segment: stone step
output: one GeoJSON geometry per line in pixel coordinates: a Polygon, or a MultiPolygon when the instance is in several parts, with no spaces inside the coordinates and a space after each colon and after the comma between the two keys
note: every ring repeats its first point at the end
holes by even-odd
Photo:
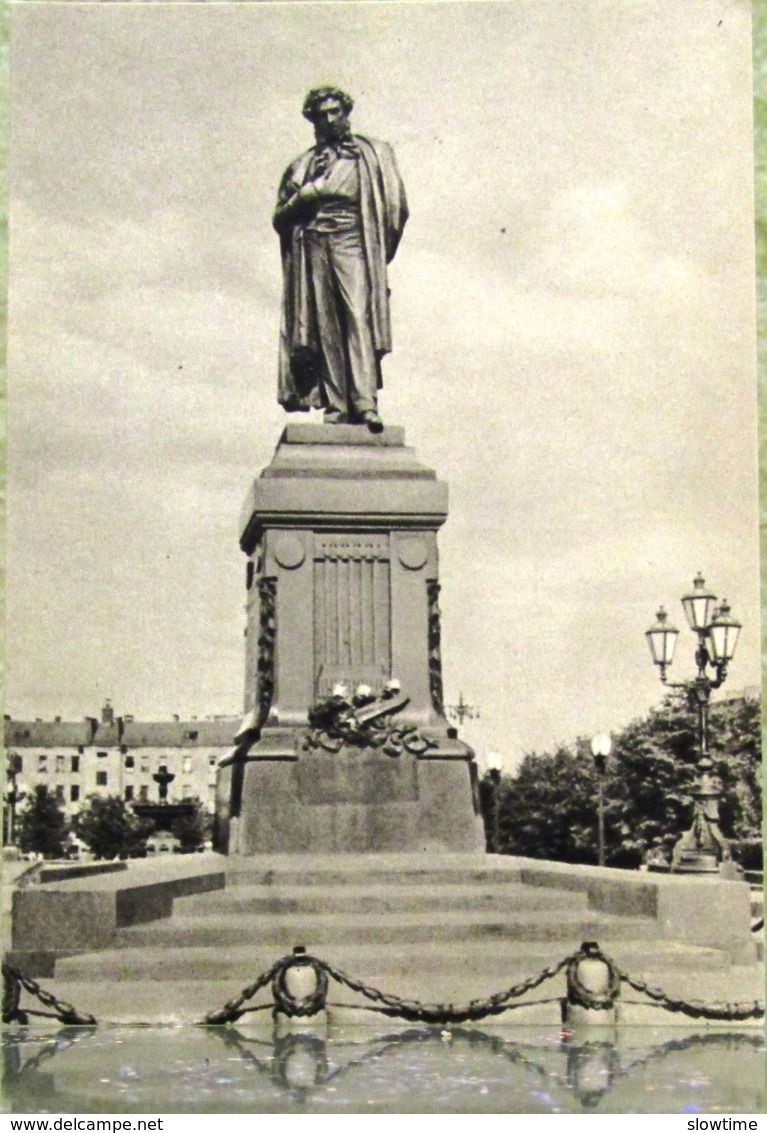
{"type": "Polygon", "coordinates": [[[390,885],[469,884],[481,883],[506,884],[519,884],[521,880],[521,870],[495,870],[465,869],[453,867],[448,869],[435,868],[427,870],[370,868],[334,869],[306,872],[298,868],[264,872],[240,869],[227,871],[228,885],[243,884],[271,885],[278,884],[327,886],[349,884],[390,885]]]}
{"type": "Polygon", "coordinates": [[[254,859],[247,859],[227,867],[227,888],[242,886],[308,886],[325,888],[352,885],[364,885],[374,888],[384,886],[402,886],[461,885],[491,884],[500,886],[521,884],[521,870],[512,866],[489,867],[477,864],[477,858],[458,857],[445,859],[445,863],[431,866],[413,864],[412,857],[403,855],[404,860],[400,863],[376,864],[375,857],[371,863],[351,855],[348,861],[340,858],[325,866],[314,866],[288,855],[283,860],[269,859],[269,864],[253,865],[254,859]]]}
{"type": "Polygon", "coordinates": [[[427,913],[370,914],[361,919],[357,914],[329,913],[313,915],[274,914],[267,918],[245,913],[226,916],[219,914],[183,917],[118,931],[118,943],[124,947],[158,944],[172,948],[245,944],[270,945],[288,950],[298,943],[312,949],[325,944],[352,941],[376,943],[430,941],[438,948],[446,941],[474,941],[487,938],[538,941],[544,940],[649,938],[657,935],[657,926],[653,920],[634,917],[611,917],[564,907],[557,910],[539,909],[528,912],[442,912],[437,919],[427,913]]]}
{"type": "MultiPolygon", "coordinates": [[[[382,885],[374,887],[359,884],[335,885],[321,891],[316,885],[240,885],[222,891],[179,899],[174,903],[174,916],[187,917],[199,915],[249,913],[265,915],[294,913],[355,912],[359,914],[440,911],[538,910],[552,908],[551,891],[513,883],[499,885],[478,882],[472,885],[454,884],[412,885],[382,885]]],[[[562,891],[556,898],[557,907],[571,909],[587,909],[587,893],[562,891]]]]}
{"type": "MultiPolygon", "coordinates": [[[[507,983],[557,963],[565,956],[577,950],[582,941],[574,937],[569,941],[534,944],[510,941],[475,941],[469,950],[460,942],[445,943],[436,949],[433,943],[391,944],[387,946],[359,943],[314,948],[317,957],[354,976],[396,979],[414,976],[431,978],[449,973],[486,982],[493,977],[507,983]]],[[[142,979],[155,982],[179,979],[217,980],[224,978],[244,986],[284,954],[280,948],[248,945],[213,948],[189,946],[180,951],[154,946],[115,949],[67,957],[56,962],[55,980],[89,980],[95,982],[122,982],[142,979]]],[[[719,950],[663,941],[636,942],[612,941],[604,950],[619,966],[630,973],[640,975],[649,970],[717,970],[730,965],[728,960],[719,950]]]]}

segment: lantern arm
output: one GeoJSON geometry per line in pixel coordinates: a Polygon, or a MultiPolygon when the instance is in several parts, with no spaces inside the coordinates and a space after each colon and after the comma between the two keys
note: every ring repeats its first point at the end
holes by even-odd
{"type": "Polygon", "coordinates": [[[681,681],[671,681],[667,680],[666,671],[669,665],[663,664],[659,666],[660,672],[660,678],[661,682],[666,688],[674,690],[687,690],[692,682],[691,680],[681,681]]]}
{"type": "Polygon", "coordinates": [[[726,681],[728,668],[728,659],[711,660],[706,649],[701,636],[700,644],[695,653],[695,661],[697,669],[697,676],[684,681],[672,682],[668,680],[666,676],[667,664],[660,664],[660,679],[663,685],[669,689],[688,690],[696,686],[701,689],[704,684],[709,691],[717,689],[726,681]],[[714,670],[715,676],[710,676],[707,671],[709,668],[714,670]]]}
{"type": "Polygon", "coordinates": [[[718,689],[726,680],[727,676],[728,662],[724,660],[711,663],[716,672],[716,678],[707,678],[710,689],[718,689]]]}
{"type": "Polygon", "coordinates": [[[685,680],[673,682],[665,679],[665,673],[661,672],[661,681],[665,688],[687,694],[694,702],[703,697],[707,697],[711,691],[718,689],[725,682],[727,674],[727,663],[721,663],[716,666],[717,675],[713,678],[706,675],[701,675],[685,680]]]}

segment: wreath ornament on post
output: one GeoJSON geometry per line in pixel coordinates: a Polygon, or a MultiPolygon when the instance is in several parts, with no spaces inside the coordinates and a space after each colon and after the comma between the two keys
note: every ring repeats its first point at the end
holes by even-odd
{"type": "Polygon", "coordinates": [[[303,749],[309,751],[323,750],[335,754],[345,746],[380,749],[388,756],[397,757],[406,752],[417,756],[438,745],[437,741],[421,733],[415,725],[397,724],[390,718],[409,704],[409,698],[401,692],[400,682],[394,678],[387,682],[381,695],[377,696],[367,684],[359,684],[352,693],[344,683],[336,684],[329,696],[317,699],[310,708],[308,714],[310,730],[304,740],[303,749]]]}

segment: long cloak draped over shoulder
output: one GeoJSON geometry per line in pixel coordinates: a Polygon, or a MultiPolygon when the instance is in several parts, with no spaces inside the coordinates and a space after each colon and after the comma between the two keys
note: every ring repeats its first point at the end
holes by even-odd
{"type": "MultiPolygon", "coordinates": [[[[371,290],[370,317],[374,348],[378,359],[391,350],[391,330],[386,267],[395,255],[408,215],[404,188],[391,147],[386,143],[353,134],[359,152],[360,198],[362,237],[371,290]]],[[[305,236],[305,222],[300,221],[284,228],[281,233],[283,277],[283,300],[280,339],[278,401],[286,410],[305,410],[322,406],[320,390],[323,368],[305,236]]],[[[306,181],[314,149],[310,149],[289,166],[280,183],[278,202],[279,207],[306,181]]]]}

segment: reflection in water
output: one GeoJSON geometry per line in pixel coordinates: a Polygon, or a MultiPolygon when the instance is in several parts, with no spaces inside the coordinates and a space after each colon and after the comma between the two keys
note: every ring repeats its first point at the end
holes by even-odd
{"type": "Polygon", "coordinates": [[[4,1099],[11,1112],[383,1112],[650,1112],[761,1112],[764,1098],[760,1088],[764,1038],[762,1031],[710,1032],[671,1037],[651,1045],[658,1032],[649,1028],[618,1032],[599,1029],[541,1035],[530,1029],[490,1033],[472,1028],[413,1028],[384,1035],[356,1032],[354,1041],[303,1032],[274,1035],[246,1033],[235,1028],[66,1028],[48,1033],[30,1027],[7,1033],[3,1037],[4,1099]]]}
{"type": "Polygon", "coordinates": [[[41,1069],[61,1051],[68,1049],[75,1042],[95,1033],[95,1028],[63,1028],[48,1035],[38,1035],[29,1027],[15,1033],[5,1032],[2,1039],[3,1089],[2,1093],[6,1103],[11,1102],[13,1112],[29,1111],[31,1106],[39,1103],[40,1096],[47,1098],[55,1093],[54,1078],[41,1069]],[[22,1103],[18,1110],[14,1107],[18,1102],[22,1103]]]}

